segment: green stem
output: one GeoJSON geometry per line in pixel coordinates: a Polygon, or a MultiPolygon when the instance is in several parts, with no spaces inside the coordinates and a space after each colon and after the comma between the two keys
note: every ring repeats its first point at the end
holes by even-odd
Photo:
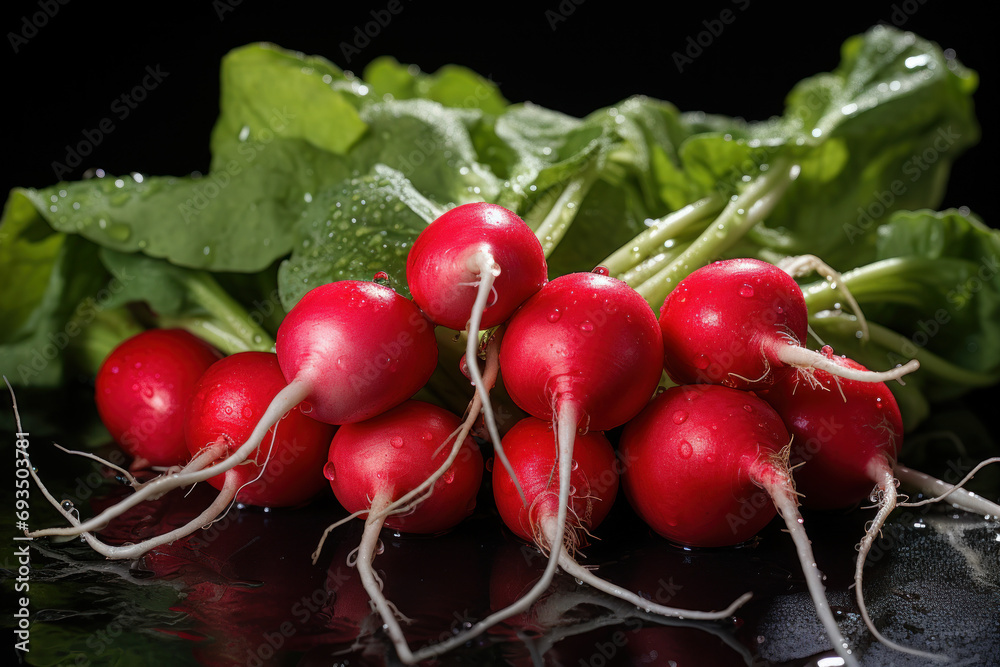
{"type": "Polygon", "coordinates": [[[244,307],[227,293],[209,273],[199,271],[192,274],[186,285],[190,299],[206,311],[207,316],[161,316],[157,318],[159,326],[182,328],[206,340],[226,354],[245,351],[272,351],[274,342],[269,333],[253,320],[244,307]]]}
{"type": "Polygon", "coordinates": [[[664,243],[674,238],[692,225],[721,210],[722,204],[721,198],[717,196],[710,196],[689,204],[651,223],[649,228],[640,233],[631,241],[600,263],[609,269],[611,275],[620,275],[630,271],[655,252],[662,251],[664,243]]]}
{"type": "MultiPolygon", "coordinates": [[[[905,304],[919,306],[926,302],[925,291],[919,280],[920,276],[933,275],[940,270],[940,260],[935,261],[913,257],[898,257],[878,261],[851,270],[841,275],[842,282],[859,303],[871,303],[875,302],[905,304]]],[[[836,289],[832,289],[829,281],[823,280],[803,286],[803,295],[810,312],[835,309],[843,297],[836,289]]]]}
{"type": "Polygon", "coordinates": [[[681,279],[685,277],[692,271],[714,260],[740,240],[748,230],[767,216],[778,202],[789,184],[798,176],[800,166],[782,162],[772,166],[766,175],[761,175],[745,190],[731,201],[707,229],[679,256],[649,279],[637,286],[636,290],[651,304],[660,304],[681,279]]]}
{"type": "MultiPolygon", "coordinates": [[[[952,363],[922,347],[917,346],[908,338],[886,327],[869,321],[870,335],[870,342],[875,344],[905,359],[917,359],[920,363],[920,374],[925,375],[934,375],[957,384],[973,387],[984,387],[992,385],[1000,381],[1000,373],[986,373],[969,370],[952,363]]],[[[831,332],[836,336],[852,338],[856,335],[857,325],[853,318],[839,317],[811,317],[809,321],[811,326],[821,332],[831,332]]]]}
{"type": "Polygon", "coordinates": [[[593,165],[581,175],[567,182],[557,197],[550,191],[525,216],[526,223],[533,229],[542,246],[545,257],[550,255],[565,235],[575,218],[581,204],[589,192],[599,173],[598,165],[593,165]]]}
{"type": "Polygon", "coordinates": [[[663,251],[639,263],[634,267],[623,273],[616,276],[634,288],[651,278],[664,267],[668,265],[678,257],[689,247],[690,243],[679,243],[670,248],[664,248],[663,251]]]}

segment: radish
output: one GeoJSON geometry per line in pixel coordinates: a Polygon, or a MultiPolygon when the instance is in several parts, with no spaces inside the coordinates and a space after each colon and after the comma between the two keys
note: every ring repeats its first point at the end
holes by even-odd
{"type": "Polygon", "coordinates": [[[790,366],[809,372],[819,369],[840,377],[861,381],[880,382],[900,377],[920,367],[916,360],[886,372],[859,371],[838,365],[822,354],[804,347],[807,331],[807,310],[801,289],[789,274],[773,265],[756,259],[732,259],[709,264],[691,273],[667,296],[660,311],[659,321],[663,336],[665,370],[676,384],[711,383],[742,389],[763,388],[773,382],[775,369],[790,366]]]}
{"type": "MultiPolygon", "coordinates": [[[[612,507],[619,485],[617,469],[618,462],[607,438],[598,430],[576,435],[571,471],[568,530],[561,542],[553,542],[551,538],[558,533],[560,479],[552,474],[557,468],[557,452],[552,422],[528,417],[518,422],[504,437],[504,444],[517,475],[522,481],[530,504],[526,508],[516,494],[511,476],[503,469],[496,466],[493,471],[493,488],[497,506],[504,523],[519,537],[535,544],[544,552],[558,551],[559,567],[569,574],[601,591],[623,599],[649,612],[703,620],[718,620],[732,615],[734,609],[750,597],[746,595],[722,612],[702,612],[678,609],[657,604],[614,585],[581,566],[572,556],[587,534],[601,523],[612,507]]],[[[530,594],[523,597],[515,609],[519,611],[527,608],[533,598],[530,594]]]]}
{"type": "MultiPolygon", "coordinates": [[[[545,543],[552,546],[563,545],[569,511],[574,441],[579,428],[597,431],[619,426],[638,412],[651,396],[662,374],[662,344],[657,320],[645,300],[623,282],[607,276],[602,266],[596,272],[568,274],[554,279],[524,303],[507,324],[500,352],[500,367],[509,396],[522,409],[534,417],[553,422],[555,434],[556,466],[546,475],[558,480],[559,489],[555,520],[546,527],[545,543]]],[[[491,615],[467,631],[433,648],[438,655],[469,640],[499,622],[522,611],[542,594],[552,581],[564,549],[552,548],[543,576],[526,596],[514,605],[491,615]]]]}
{"type": "Polygon", "coordinates": [[[627,498],[643,520],[665,538],[688,546],[715,547],[738,544],[751,538],[773,518],[776,508],[784,520],[793,539],[805,578],[818,614],[838,654],[850,666],[858,663],[842,636],[824,594],[824,586],[799,514],[796,495],[788,465],[788,433],[780,417],[767,403],[750,393],[717,385],[690,385],[668,388],[625,426],[620,443],[621,456],[632,463],[622,476],[627,498]],[[774,504],[768,503],[760,488],[770,497],[774,504]]]}
{"type": "MultiPolygon", "coordinates": [[[[897,650],[920,656],[939,659],[943,656],[898,645],[883,636],[870,619],[863,597],[863,569],[868,553],[889,515],[897,505],[897,481],[893,472],[903,443],[903,426],[901,414],[892,393],[884,383],[862,382],[833,376],[821,369],[803,378],[795,370],[786,369],[777,374],[775,385],[760,394],[781,416],[793,437],[791,454],[797,490],[803,495],[802,505],[819,509],[832,509],[850,507],[869,498],[878,504],[879,510],[861,542],[854,577],[856,601],[865,624],[879,641],[897,650]]],[[[846,357],[833,355],[829,348],[823,348],[827,358],[840,366],[864,372],[864,366],[846,357]]]]}
{"type": "MultiPolygon", "coordinates": [[[[413,303],[385,286],[373,282],[341,281],[313,288],[293,307],[279,327],[276,342],[277,358],[287,385],[274,397],[243,444],[227,448],[228,457],[212,464],[216,457],[205,455],[189,463],[181,472],[165,475],[147,483],[121,502],[83,523],[64,512],[73,527],[36,530],[30,536],[79,535],[96,529],[136,504],[180,487],[207,480],[244,462],[260,445],[268,431],[287,412],[306,400],[313,408],[310,417],[329,424],[351,423],[377,415],[402,402],[424,385],[436,366],[437,348],[431,324],[413,303]]],[[[147,541],[134,546],[127,557],[139,556],[146,548],[147,541]]]]}
{"type": "Polygon", "coordinates": [[[420,401],[410,400],[378,416],[362,422],[342,426],[334,436],[324,472],[338,500],[354,516],[367,515],[356,563],[365,589],[380,615],[402,661],[411,665],[425,658],[411,651],[396,618],[398,610],[383,596],[381,582],[373,568],[373,561],[378,550],[379,534],[383,526],[407,532],[434,534],[450,529],[472,513],[482,478],[483,462],[481,453],[456,416],[441,408],[420,401]],[[461,454],[435,484],[433,492],[404,512],[388,513],[391,504],[423,483],[446,457],[439,445],[457,434],[461,437],[461,454]]]}
{"type": "MultiPolygon", "coordinates": [[[[311,419],[312,406],[304,401],[288,412],[267,434],[258,449],[242,464],[207,480],[209,484],[225,493],[225,488],[236,488],[235,501],[248,505],[267,507],[291,507],[307,502],[327,486],[322,472],[336,427],[311,419]]],[[[198,382],[188,407],[185,429],[187,446],[194,459],[220,441],[223,445],[217,458],[225,458],[229,448],[246,440],[253,428],[253,418],[263,413],[285,383],[275,353],[241,352],[222,359],[209,368],[198,382]]]]}
{"type": "Polygon", "coordinates": [[[184,439],[184,411],[196,382],[205,370],[220,358],[221,354],[202,340],[181,329],[153,329],[137,334],[118,345],[103,362],[96,376],[95,401],[99,416],[112,437],[133,459],[131,469],[136,470],[154,466],[171,466],[184,464],[190,458],[184,439]]]}
{"type": "MultiPolygon", "coordinates": [[[[480,329],[501,325],[529,297],[538,291],[547,280],[547,268],[542,247],[532,230],[514,213],[498,205],[479,202],[461,205],[448,211],[429,224],[417,237],[408,253],[406,267],[407,283],[414,301],[433,322],[451,329],[467,331],[466,360],[476,360],[480,329]]],[[[486,387],[477,363],[468,363],[469,375],[482,404],[485,422],[498,458],[509,471],[510,467],[505,456],[486,387]]]]}

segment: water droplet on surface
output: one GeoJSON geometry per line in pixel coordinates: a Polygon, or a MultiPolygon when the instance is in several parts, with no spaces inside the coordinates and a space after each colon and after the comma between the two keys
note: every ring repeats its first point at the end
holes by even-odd
{"type": "Polygon", "coordinates": [[[384,271],[379,271],[374,274],[373,281],[374,282],[380,285],[387,286],[391,285],[390,284],[389,274],[384,271]]]}
{"type": "Polygon", "coordinates": [[[404,442],[402,437],[398,436],[393,436],[390,440],[390,445],[394,448],[399,449],[403,447],[404,442]]]}
{"type": "Polygon", "coordinates": [[[253,417],[253,410],[249,407],[243,407],[241,414],[244,419],[249,419],[253,417]]]}
{"type": "Polygon", "coordinates": [[[693,363],[695,367],[701,370],[705,370],[709,366],[710,362],[707,356],[703,355],[697,355],[694,359],[693,363]]]}
{"type": "Polygon", "coordinates": [[[682,424],[686,421],[688,417],[688,412],[680,410],[674,413],[672,417],[673,423],[678,425],[682,424]]]}
{"type": "Polygon", "coordinates": [[[433,435],[431,432],[427,431],[422,434],[421,439],[426,442],[429,442],[433,440],[433,435]]]}
{"type": "Polygon", "coordinates": [[[743,285],[739,290],[739,295],[742,297],[752,297],[754,294],[754,288],[749,285],[743,285]]]}
{"type": "Polygon", "coordinates": [[[231,406],[227,406],[225,409],[225,413],[227,414],[231,414],[232,412],[233,411],[231,406]]]}
{"type": "Polygon", "coordinates": [[[594,325],[589,321],[583,321],[579,326],[580,330],[586,333],[592,332],[594,329],[594,325]]]}
{"type": "Polygon", "coordinates": [[[554,323],[558,321],[561,317],[561,313],[559,309],[554,309],[547,317],[548,321],[554,323]]]}
{"type": "Polygon", "coordinates": [[[74,509],[74,505],[72,501],[68,500],[62,500],[61,505],[62,509],[68,511],[74,509]]]}
{"type": "Polygon", "coordinates": [[[454,482],[455,476],[455,472],[453,468],[449,468],[442,476],[442,481],[446,484],[450,484],[454,482]]]}
{"type": "Polygon", "coordinates": [[[681,441],[679,448],[679,454],[681,458],[687,459],[691,457],[693,453],[693,449],[690,443],[686,441],[681,441]]]}
{"type": "Polygon", "coordinates": [[[114,374],[120,373],[119,372],[119,367],[117,366],[113,366],[111,369],[111,373],[114,374]]]}
{"type": "Polygon", "coordinates": [[[336,477],[336,473],[334,465],[332,462],[328,461],[323,467],[323,471],[324,477],[330,481],[335,481],[336,477]]]}
{"type": "Polygon", "coordinates": [[[605,276],[609,276],[610,272],[608,268],[602,265],[599,265],[593,269],[592,273],[605,276]]]}
{"type": "Polygon", "coordinates": [[[751,413],[754,411],[753,406],[749,404],[745,404],[743,407],[744,411],[751,413]]]}
{"type": "Polygon", "coordinates": [[[148,398],[152,398],[154,394],[154,392],[152,388],[148,386],[144,387],[142,392],[145,397],[148,398]]]}
{"type": "Polygon", "coordinates": [[[313,412],[314,408],[312,404],[308,401],[304,401],[299,404],[299,409],[301,413],[307,415],[313,412]]]}
{"type": "Polygon", "coordinates": [[[571,462],[571,471],[575,471],[579,468],[579,464],[577,460],[573,459],[571,462]]]}

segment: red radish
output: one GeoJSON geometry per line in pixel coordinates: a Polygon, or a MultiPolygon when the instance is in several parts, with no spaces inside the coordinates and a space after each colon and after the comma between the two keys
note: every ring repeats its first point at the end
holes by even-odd
{"type": "MultiPolygon", "coordinates": [[[[291,410],[269,431],[255,453],[242,464],[207,480],[214,487],[222,491],[226,485],[238,488],[235,500],[244,504],[266,507],[287,507],[301,504],[311,499],[327,486],[322,472],[336,427],[311,419],[312,406],[304,401],[291,410]]],[[[227,457],[229,448],[245,441],[253,428],[253,419],[265,411],[273,398],[286,385],[274,353],[252,352],[237,353],[219,361],[209,368],[198,382],[189,405],[185,431],[188,448],[194,458],[220,441],[224,446],[217,459],[227,457]]]]}
{"type": "MultiPolygon", "coordinates": [[[[115,506],[84,522],[71,518],[72,527],[35,530],[30,536],[79,535],[96,529],[136,504],[180,487],[207,480],[244,462],[258,447],[269,430],[281,417],[305,400],[313,406],[312,418],[331,424],[351,423],[379,414],[400,403],[424,385],[436,366],[437,348],[432,326],[413,303],[385,286],[373,282],[341,281],[320,286],[307,293],[284,319],[277,333],[276,348],[279,365],[288,384],[274,397],[243,444],[229,448],[229,456],[213,464],[214,457],[204,456],[188,464],[183,471],[154,479],[115,506]]],[[[147,543],[137,544],[129,557],[142,555],[147,543]]]]}
{"type": "MultiPolygon", "coordinates": [[[[500,352],[500,364],[506,389],[515,403],[534,417],[551,421],[555,424],[556,469],[549,474],[560,482],[555,527],[545,538],[549,545],[563,545],[569,507],[574,441],[579,427],[597,431],[617,426],[636,414],[650,397],[660,378],[662,363],[662,344],[656,319],[645,300],[623,282],[600,273],[578,273],[557,277],[524,303],[507,324],[500,352]]],[[[441,652],[470,639],[495,624],[520,612],[550,586],[563,549],[553,547],[543,577],[520,602],[485,619],[469,630],[435,647],[441,652]]]]}
{"type": "MultiPolygon", "coordinates": [[[[863,597],[863,569],[868,552],[897,503],[897,481],[893,472],[903,441],[903,425],[900,411],[891,391],[884,383],[863,382],[835,377],[822,370],[804,376],[788,368],[777,374],[775,384],[760,395],[781,415],[793,438],[791,462],[796,465],[794,474],[797,489],[803,496],[802,505],[819,509],[834,509],[852,506],[869,498],[878,504],[879,510],[861,542],[855,570],[855,595],[862,617],[872,634],[881,642],[903,652],[933,658],[944,657],[895,644],[881,635],[869,617],[863,597]]],[[[831,351],[827,357],[838,365],[860,371],[868,370],[862,365],[844,356],[834,356],[831,351]]]]}
{"type": "Polygon", "coordinates": [[[797,499],[787,461],[789,436],[779,415],[766,403],[753,394],[717,385],[688,385],[668,389],[625,426],[620,443],[621,455],[632,463],[622,477],[627,498],[640,516],[658,533],[673,541],[690,546],[713,547],[737,544],[754,536],[779,511],[795,543],[801,566],[818,614],[838,654],[850,666],[858,663],[842,636],[825,597],[823,583],[797,507],[797,499]],[[761,496],[760,487],[773,499],[773,507],[761,496]]]}
{"type": "MultiPolygon", "coordinates": [[[[516,494],[511,477],[503,468],[495,467],[493,471],[493,488],[497,506],[504,523],[521,538],[534,543],[544,552],[558,551],[560,568],[585,583],[637,606],[648,612],[685,617],[690,619],[715,620],[731,616],[734,609],[750,596],[741,597],[738,602],[722,612],[704,612],[678,609],[654,603],[596,576],[574,559],[573,553],[588,533],[602,522],[612,507],[618,488],[618,463],[611,445],[602,433],[595,431],[576,435],[571,470],[568,531],[561,542],[553,542],[551,538],[559,532],[559,478],[552,473],[557,467],[557,451],[552,423],[529,416],[518,422],[504,437],[504,444],[517,475],[522,481],[530,505],[526,508],[516,494]]],[[[515,609],[527,608],[534,596],[527,594],[515,609]]]]}
{"type": "Polygon", "coordinates": [[[801,289],[790,275],[772,264],[754,259],[733,259],[713,263],[696,270],[681,281],[665,300],[660,312],[659,322],[662,329],[664,350],[664,368],[676,384],[711,383],[742,389],[764,388],[773,382],[775,369],[792,366],[808,371],[820,369],[841,377],[862,381],[880,382],[901,377],[919,367],[916,360],[886,372],[858,371],[837,365],[822,354],[803,347],[807,332],[807,310],[801,289]]]}
{"type": "Polygon", "coordinates": [[[380,415],[363,422],[342,426],[333,438],[324,472],[338,500],[353,516],[368,514],[356,562],[365,589],[380,615],[402,661],[410,665],[424,658],[412,653],[397,621],[395,608],[383,595],[380,581],[372,566],[378,548],[379,534],[383,526],[414,533],[437,533],[450,529],[473,512],[483,473],[483,457],[456,416],[441,408],[420,401],[410,400],[380,415]],[[435,471],[446,456],[439,446],[457,433],[462,440],[461,454],[436,483],[432,493],[406,511],[388,515],[392,503],[420,485],[435,471]]]}
{"type": "Polygon", "coordinates": [[[115,441],[134,459],[131,469],[135,470],[153,466],[172,466],[184,464],[190,457],[184,439],[184,411],[196,382],[205,370],[220,358],[221,354],[202,340],[181,329],[154,329],[137,334],[118,345],[103,362],[96,376],[95,401],[100,418],[115,441]]]}
{"type": "Polygon", "coordinates": [[[547,269],[543,250],[533,231],[514,213],[498,205],[481,202],[462,205],[448,211],[429,224],[416,238],[407,256],[407,283],[414,301],[433,322],[451,329],[467,331],[466,356],[470,378],[482,403],[484,419],[498,458],[509,471],[510,466],[506,459],[488,395],[489,389],[485,385],[476,360],[480,329],[501,325],[529,297],[538,291],[547,280],[547,269]]]}

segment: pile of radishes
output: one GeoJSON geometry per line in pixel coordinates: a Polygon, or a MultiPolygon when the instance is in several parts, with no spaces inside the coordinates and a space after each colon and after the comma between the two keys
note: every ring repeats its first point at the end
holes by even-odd
{"type": "MultiPolygon", "coordinates": [[[[791,533],[811,595],[833,647],[847,664],[858,664],[830,609],[798,508],[799,502],[821,508],[849,507],[872,495],[882,505],[857,561],[857,602],[870,628],[860,586],[864,554],[896,501],[895,463],[903,437],[899,411],[885,383],[916,369],[916,362],[875,374],[846,358],[806,349],[807,313],[801,290],[789,273],[752,258],[722,261],[698,269],[677,285],[656,315],[641,295],[600,268],[548,280],[542,246],[522,219],[497,205],[478,203],[456,207],[425,228],[411,248],[406,268],[411,302],[382,281],[340,281],[313,289],[289,312],[278,331],[274,353],[245,352],[222,358],[205,344],[179,329],[140,333],[110,354],[96,379],[97,406],[110,432],[135,461],[132,472],[149,465],[161,473],[142,482],[122,470],[135,493],[85,522],[40,487],[73,526],[35,531],[32,535],[79,535],[108,558],[133,558],[210,524],[237,502],[270,507],[302,505],[328,485],[351,516],[365,518],[363,539],[351,558],[401,660],[410,664],[440,655],[503,620],[524,612],[547,590],[558,568],[647,612],[696,620],[728,619],[749,594],[722,610],[682,610],[658,605],[597,576],[573,558],[612,507],[620,482],[632,507],[659,535],[690,547],[719,547],[744,543],[780,513],[791,533]],[[550,556],[542,578],[517,601],[446,641],[411,651],[399,622],[402,611],[385,598],[374,566],[381,528],[432,534],[449,530],[473,512],[484,471],[484,459],[470,432],[481,417],[497,460],[491,479],[499,514],[509,529],[550,556]],[[220,490],[215,501],[188,524],[137,544],[105,545],[94,533],[136,504],[204,480],[220,490]],[[428,381],[438,362],[434,326],[467,331],[465,366],[476,391],[464,418],[411,398],[428,381]],[[500,436],[488,394],[499,376],[512,400],[529,415],[500,436]],[[624,424],[617,453],[603,432],[624,424]]],[[[1000,507],[956,488],[951,503],[998,516],[1000,507]]],[[[317,539],[316,561],[325,539],[336,539],[336,523],[317,539]]]]}

